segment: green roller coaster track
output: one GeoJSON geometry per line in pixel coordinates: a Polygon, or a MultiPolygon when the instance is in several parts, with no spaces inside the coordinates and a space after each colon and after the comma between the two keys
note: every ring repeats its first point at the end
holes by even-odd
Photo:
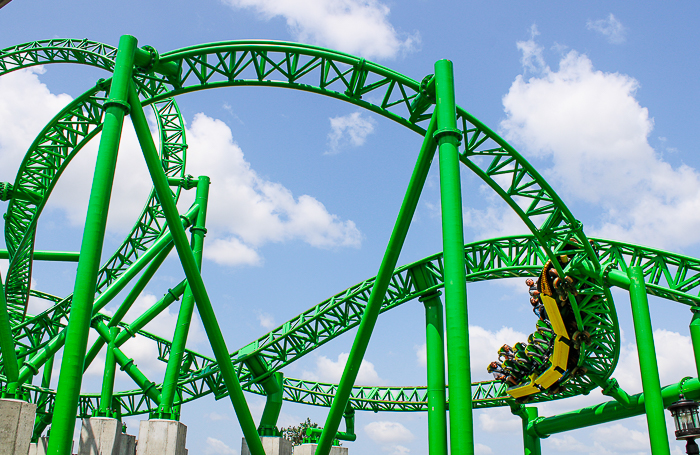
{"type": "MultiPolygon", "coordinates": [[[[331,408],[316,453],[327,453],[338,432],[338,425],[345,410],[429,412],[431,454],[446,454],[445,406],[449,403],[450,425],[462,425],[461,431],[449,430],[453,453],[473,453],[471,409],[507,406],[524,419],[526,451],[539,452],[538,437],[560,430],[554,419],[540,425],[527,404],[586,394],[598,385],[619,402],[626,396],[611,377],[619,358],[620,334],[610,286],[630,289],[634,305],[639,291],[695,307],[700,300],[700,260],[635,245],[586,237],[581,224],[539,173],[511,146],[464,109],[450,104],[452,77],[449,61],[438,62],[435,73],[419,82],[377,64],[350,55],[308,45],[269,41],[235,41],[200,45],[160,54],[151,47],[137,48],[135,38],[125,36],[118,48],[87,40],[60,39],[31,42],[0,50],[0,75],[37,65],[74,62],[114,73],[71,102],[50,121],[29,148],[13,183],[0,183],[0,200],[10,200],[4,222],[9,265],[0,315],[1,393],[38,404],[34,438],[52,424],[51,454],[63,454],[75,418],[99,415],[120,417],[147,413],[153,417],[179,419],[180,405],[212,393],[217,399],[230,396],[247,440],[257,433],[241,390],[271,397],[278,390],[277,375],[288,365],[355,327],[359,328],[341,384],[329,384],[282,377],[282,398],[287,401],[331,408]],[[379,274],[327,299],[238,350],[227,350],[198,271],[206,216],[208,179],[185,174],[186,128],[174,97],[199,90],[237,86],[286,87],[338,99],[391,119],[426,138],[379,274]],[[502,380],[469,383],[468,342],[454,333],[466,329],[465,299],[460,302],[455,284],[506,278],[536,276],[546,267],[553,267],[559,277],[571,278],[559,304],[571,310],[571,328],[586,335],[555,386],[515,400],[502,380]],[[87,280],[94,244],[84,245],[79,255],[33,250],[38,219],[62,173],[84,146],[102,130],[98,166],[107,165],[110,146],[116,156],[123,115],[131,115],[155,185],[139,218],[120,248],[87,280]],[[397,268],[396,260],[435,150],[440,156],[441,175],[459,162],[483,180],[514,210],[532,234],[500,238],[463,245],[461,229],[445,228],[445,252],[397,268]],[[353,384],[377,316],[411,300],[434,301],[445,292],[448,346],[466,346],[466,369],[463,353],[447,352],[450,389],[445,385],[444,366],[428,367],[428,382],[441,378],[442,395],[432,396],[426,386],[369,387],[353,384]],[[149,322],[181,297],[180,318],[188,324],[196,302],[216,358],[185,349],[186,331],[166,340],[143,330],[149,322]],[[187,277],[129,325],[121,320],[174,246],[187,277]],[[76,296],[58,297],[30,288],[34,259],[79,260],[76,296]],[[158,359],[168,365],[163,383],[151,382],[119,348],[132,336],[146,337],[158,345],[158,359]],[[109,355],[101,394],[79,394],[80,376],[103,348],[109,355]],[[160,150],[156,155],[141,106],[152,105],[159,131],[160,150]],[[112,391],[115,364],[128,373],[139,388],[125,391],[112,391]],[[196,202],[185,215],[177,213],[174,204],[182,190],[197,189],[196,202]],[[61,349],[65,350],[58,390],[49,389],[52,359],[61,349]],[[116,314],[110,317],[98,312],[135,280],[116,314]],[[29,296],[50,301],[52,306],[39,315],[26,314],[29,296]],[[100,335],[88,350],[74,345],[91,328],[100,335]],[[95,279],[86,304],[84,294],[77,293],[95,279]],[[183,237],[186,228],[192,233],[192,244],[183,237]],[[458,365],[468,376],[453,376],[458,365]],[[67,351],[79,361],[66,362],[67,351]],[[433,405],[441,401],[442,416],[433,405]],[[40,384],[34,382],[43,366],[40,384]]],[[[459,202],[459,183],[443,179],[443,207],[459,202]]],[[[263,436],[277,421],[264,415],[258,431],[263,436]]],[[[644,382],[647,403],[663,393],[644,382]]],[[[443,223],[461,227],[461,221],[444,210],[443,223]]],[[[650,403],[646,408],[650,426],[660,418],[650,403]]],[[[90,206],[105,189],[94,186],[90,206]]],[[[260,455],[263,447],[251,442],[251,452],[260,455]]],[[[690,396],[699,391],[679,388],[690,396]]]]}

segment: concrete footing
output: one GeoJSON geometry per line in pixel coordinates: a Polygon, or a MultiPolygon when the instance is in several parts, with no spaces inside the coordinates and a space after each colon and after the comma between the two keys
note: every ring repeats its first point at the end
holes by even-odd
{"type": "MultiPolygon", "coordinates": [[[[264,436],[260,438],[266,455],[292,455],[293,449],[292,442],[282,437],[276,437],[264,436]]],[[[241,455],[250,455],[250,451],[245,438],[242,438],[241,455]]]]}
{"type": "Polygon", "coordinates": [[[140,421],[138,444],[138,455],[187,455],[187,449],[185,448],[187,427],[180,422],[171,420],[152,419],[140,421]]]}
{"type": "MultiPolygon", "coordinates": [[[[294,448],[294,455],[315,455],[317,446],[317,444],[308,443],[306,444],[302,444],[294,448]]],[[[333,446],[330,451],[330,455],[348,455],[348,447],[333,446]]]]}
{"type": "Polygon", "coordinates": [[[36,405],[21,400],[9,399],[0,399],[0,454],[7,455],[27,455],[31,440],[36,413],[36,405]]]}
{"type": "MultiPolygon", "coordinates": [[[[28,455],[45,455],[48,453],[48,449],[49,437],[41,437],[37,443],[31,443],[29,447],[29,451],[28,455]]],[[[74,443],[71,446],[71,454],[73,449],[74,443]]],[[[134,455],[132,451],[130,455],[134,455]]]]}
{"type": "Polygon", "coordinates": [[[82,419],[82,424],[78,455],[136,455],[136,441],[135,436],[129,435],[122,433],[122,423],[117,419],[102,417],[95,417],[91,418],[82,419]]]}

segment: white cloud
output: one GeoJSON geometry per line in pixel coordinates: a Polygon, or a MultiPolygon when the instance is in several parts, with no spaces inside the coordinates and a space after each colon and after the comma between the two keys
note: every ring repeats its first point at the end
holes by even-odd
{"type": "Polygon", "coordinates": [[[392,455],[401,455],[410,453],[410,449],[400,444],[412,441],[416,438],[411,431],[399,422],[385,421],[376,421],[370,423],[364,427],[364,430],[371,440],[380,445],[383,451],[388,452],[392,455]]]}
{"type": "Polygon", "coordinates": [[[243,243],[238,239],[234,237],[230,237],[225,239],[211,239],[205,244],[204,257],[213,261],[221,265],[234,266],[244,265],[257,266],[262,265],[263,259],[255,249],[243,243]]]}
{"type": "MultiPolygon", "coordinates": [[[[693,351],[690,337],[674,332],[657,328],[654,332],[654,340],[660,379],[662,386],[680,381],[684,377],[697,375],[692,355],[687,354],[693,351]]],[[[618,365],[613,376],[619,381],[621,388],[630,393],[638,393],[642,391],[641,376],[636,345],[633,338],[630,342],[622,345],[618,365]]]]}
{"type": "MultiPolygon", "coordinates": [[[[302,379],[313,381],[336,383],[340,381],[341,377],[349,356],[349,353],[339,353],[337,362],[325,356],[318,356],[316,359],[316,369],[312,372],[306,370],[302,372],[302,379]]],[[[364,359],[363,359],[356,379],[355,384],[360,385],[380,385],[384,382],[379,376],[375,369],[374,364],[364,359]]]]}
{"type": "Polygon", "coordinates": [[[356,112],[345,116],[340,116],[329,118],[331,127],[331,130],[328,135],[329,145],[330,150],[325,153],[330,154],[340,153],[341,149],[349,145],[357,147],[362,145],[366,142],[366,137],[374,131],[375,120],[370,117],[363,118],[360,112],[356,112]]]}
{"type": "Polygon", "coordinates": [[[626,29],[611,12],[608,17],[609,18],[592,21],[590,19],[587,23],[587,28],[605,36],[610,43],[616,44],[620,44],[626,41],[626,29]]]}
{"type": "Polygon", "coordinates": [[[314,247],[325,248],[344,246],[359,247],[362,236],[353,221],[341,221],[338,216],[331,214],[321,202],[307,194],[295,198],[291,191],[280,184],[261,178],[251,167],[240,148],[233,140],[230,128],[223,122],[200,113],[196,115],[187,133],[189,147],[188,152],[188,172],[194,175],[208,175],[211,179],[208,215],[208,225],[210,237],[205,244],[205,257],[224,265],[259,265],[262,260],[256,249],[267,243],[294,240],[301,240],[314,247]]]}
{"type": "MultiPolygon", "coordinates": [[[[639,83],[628,75],[597,71],[588,57],[571,50],[561,60],[557,71],[552,70],[539,58],[530,58],[525,70],[538,69],[539,76],[526,79],[521,75],[517,76],[503,102],[507,118],[500,124],[504,137],[520,148],[527,156],[551,161],[552,166],[543,173],[559,194],[567,196],[567,200],[580,201],[600,213],[587,233],[666,248],[681,247],[700,241],[700,173],[685,164],[674,168],[648,144],[648,137],[653,128],[653,120],[635,98],[639,83]]],[[[532,40],[519,44],[524,55],[541,55],[541,47],[532,40]]]]}
{"type": "MultiPolygon", "coordinates": [[[[473,326],[469,325],[469,337],[471,376],[472,381],[492,380],[492,375],[487,373],[486,368],[489,363],[497,359],[497,353],[499,348],[504,344],[513,345],[520,341],[524,342],[527,338],[527,334],[519,332],[509,327],[503,327],[496,332],[490,331],[479,326],[473,326]]],[[[418,365],[427,366],[427,358],[426,343],[419,346],[415,346],[418,365]]],[[[536,317],[532,315],[532,331],[535,330],[536,317]]]]}
{"type": "Polygon", "coordinates": [[[491,408],[493,409],[483,410],[480,412],[478,417],[480,429],[488,433],[497,433],[512,434],[522,430],[522,419],[513,415],[508,408],[491,408]]]}
{"type": "Polygon", "coordinates": [[[264,313],[262,312],[258,314],[258,319],[261,327],[262,327],[268,330],[272,330],[276,325],[274,318],[274,316],[268,313],[264,313]]]}
{"type": "Polygon", "coordinates": [[[206,446],[205,453],[208,455],[236,455],[239,453],[230,447],[222,441],[211,437],[207,437],[206,442],[206,446]]]}
{"type": "Polygon", "coordinates": [[[475,454],[478,455],[489,455],[493,454],[493,450],[488,446],[480,443],[476,443],[475,446],[475,454]]]}
{"type": "Polygon", "coordinates": [[[411,51],[421,41],[418,33],[408,36],[398,33],[388,20],[389,7],[376,0],[221,0],[233,8],[250,8],[261,14],[264,18],[283,17],[295,39],[304,42],[324,46],[368,58],[392,58],[402,52],[411,51]]]}
{"type": "Polygon", "coordinates": [[[214,412],[212,412],[205,415],[205,417],[206,417],[213,421],[231,420],[230,416],[226,414],[222,414],[214,412]]]}
{"type": "MultiPolygon", "coordinates": [[[[213,180],[208,218],[212,234],[205,244],[205,257],[225,265],[261,265],[262,259],[257,249],[267,243],[299,239],[319,249],[343,246],[359,247],[363,236],[351,220],[344,221],[329,212],[321,202],[306,194],[296,198],[283,185],[263,179],[250,167],[238,145],[234,143],[231,131],[223,122],[198,113],[187,132],[189,148],[187,171],[194,175],[209,175],[213,180]]],[[[0,80],[0,122],[3,126],[0,132],[0,180],[12,181],[26,150],[50,118],[72,99],[67,95],[54,95],[38,80],[43,68],[38,67],[2,76],[0,80]]],[[[130,121],[126,118],[124,126],[108,220],[108,231],[122,233],[132,226],[144,204],[151,186],[149,175],[130,121]]],[[[79,226],[84,222],[100,136],[93,139],[72,161],[58,182],[47,204],[47,211],[57,210],[64,214],[71,224],[79,226]]],[[[360,140],[362,133],[351,133],[351,140],[360,140]]]]}

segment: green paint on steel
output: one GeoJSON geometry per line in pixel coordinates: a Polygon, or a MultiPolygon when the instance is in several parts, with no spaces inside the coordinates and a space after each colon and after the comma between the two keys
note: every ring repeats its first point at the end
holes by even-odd
{"type": "Polygon", "coordinates": [[[74,296],[71,308],[57,391],[52,427],[53,431],[49,441],[48,455],[59,455],[68,453],[73,445],[72,436],[77,410],[83,371],[83,366],[98,274],[100,257],[102,249],[122,127],[124,118],[128,111],[126,107],[127,95],[133,69],[133,56],[136,49],[137,40],[133,36],[125,35],[121,37],[114,72],[114,79],[111,86],[97,158],[81,247],[75,284],[74,296]]]}
{"type": "Polygon", "coordinates": [[[648,301],[643,274],[639,265],[628,268],[630,285],[629,289],[638,355],[639,359],[643,389],[645,397],[645,408],[652,455],[663,455],[670,454],[670,450],[667,433],[661,389],[648,301]]]}

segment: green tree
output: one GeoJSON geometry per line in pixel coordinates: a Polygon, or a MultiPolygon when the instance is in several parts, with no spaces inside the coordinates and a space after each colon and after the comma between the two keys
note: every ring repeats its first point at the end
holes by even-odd
{"type": "Polygon", "coordinates": [[[312,423],[308,417],[305,422],[301,422],[299,425],[286,427],[281,429],[282,436],[291,441],[295,447],[302,444],[304,439],[306,436],[306,430],[309,428],[317,428],[319,427],[317,423],[312,423]]]}

